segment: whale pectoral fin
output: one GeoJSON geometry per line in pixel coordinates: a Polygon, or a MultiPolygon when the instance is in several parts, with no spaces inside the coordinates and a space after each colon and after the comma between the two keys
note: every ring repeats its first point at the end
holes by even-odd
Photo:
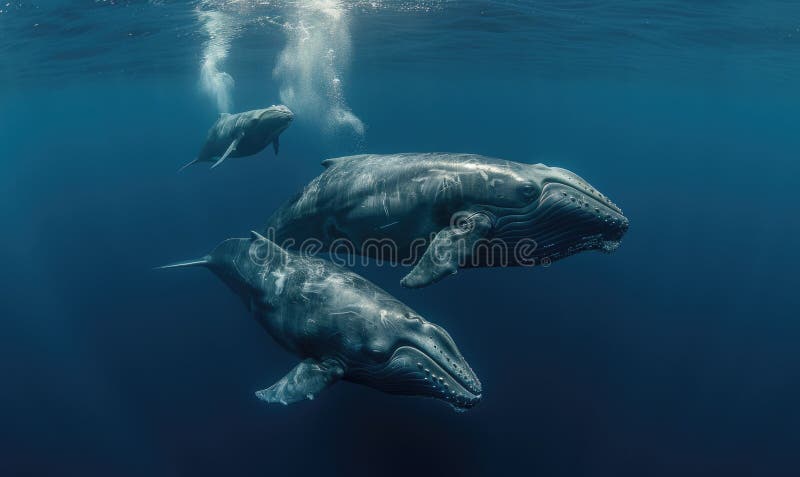
{"type": "Polygon", "coordinates": [[[275,155],[277,156],[279,151],[279,136],[276,136],[272,143],[275,155]]]}
{"type": "Polygon", "coordinates": [[[183,166],[177,171],[180,172],[181,172],[188,167],[201,161],[199,158],[196,158],[191,161],[183,166]]]}
{"type": "Polygon", "coordinates": [[[462,221],[438,232],[418,263],[401,281],[402,286],[410,288],[419,288],[429,285],[457,272],[459,268],[471,254],[477,242],[486,236],[492,225],[491,219],[482,213],[466,213],[462,221]]]}
{"type": "Polygon", "coordinates": [[[238,144],[242,138],[243,138],[244,134],[240,134],[237,138],[233,140],[222,156],[209,168],[212,169],[216,167],[222,163],[233,151],[235,151],[238,144]]]}
{"type": "Polygon", "coordinates": [[[279,381],[268,388],[255,393],[258,398],[269,403],[280,403],[286,405],[307,399],[311,400],[320,392],[343,376],[344,370],[338,362],[331,360],[319,361],[312,359],[306,359],[295,367],[279,381]]]}

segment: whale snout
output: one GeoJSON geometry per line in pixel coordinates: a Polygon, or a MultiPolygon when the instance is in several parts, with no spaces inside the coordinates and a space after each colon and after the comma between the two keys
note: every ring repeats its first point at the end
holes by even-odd
{"type": "Polygon", "coordinates": [[[410,326],[404,331],[397,335],[395,344],[376,364],[365,366],[356,366],[351,369],[349,375],[350,379],[383,391],[394,394],[423,396],[435,398],[446,402],[459,411],[469,409],[479,403],[482,397],[482,387],[480,381],[459,351],[449,334],[439,326],[419,319],[416,324],[410,326]]]}
{"type": "Polygon", "coordinates": [[[604,207],[610,209],[617,214],[622,215],[622,210],[606,196],[582,178],[573,172],[566,169],[555,167],[550,167],[549,172],[545,179],[545,183],[553,183],[566,185],[585,196],[600,204],[604,207]]]}
{"type": "Polygon", "coordinates": [[[575,246],[598,250],[609,253],[616,249],[629,227],[629,221],[620,208],[605,195],[578,175],[568,170],[552,166],[544,181],[544,188],[549,194],[543,194],[540,203],[543,208],[548,207],[562,219],[572,219],[572,227],[564,227],[564,232],[567,236],[570,230],[583,235],[575,246]]]}
{"type": "Polygon", "coordinates": [[[573,254],[582,250],[598,250],[609,254],[617,249],[629,226],[629,221],[618,207],[603,195],[589,186],[589,190],[560,183],[551,183],[545,186],[540,202],[539,211],[544,218],[537,224],[541,233],[538,241],[540,246],[545,246],[546,250],[555,252],[551,259],[556,259],[573,254]]]}
{"type": "Polygon", "coordinates": [[[285,105],[277,105],[271,107],[267,109],[273,116],[281,119],[287,122],[287,123],[293,121],[294,117],[294,113],[285,105]]]}
{"type": "Polygon", "coordinates": [[[258,122],[260,126],[270,131],[276,131],[281,132],[289,127],[294,118],[293,112],[287,107],[283,105],[277,105],[261,110],[261,111],[258,117],[258,122]]]}
{"type": "Polygon", "coordinates": [[[394,368],[403,377],[400,383],[405,389],[402,393],[412,394],[432,397],[448,402],[457,410],[465,410],[473,407],[479,403],[482,397],[482,387],[480,382],[466,362],[459,356],[454,359],[429,354],[422,350],[413,346],[402,346],[395,351],[389,362],[390,367],[394,368]]]}
{"type": "MultiPolygon", "coordinates": [[[[629,226],[629,219],[620,213],[616,214],[606,213],[604,220],[608,226],[608,228],[605,232],[606,238],[610,241],[614,241],[618,246],[619,242],[628,230],[629,226]]],[[[607,251],[613,251],[612,249],[607,251]]]]}
{"type": "Polygon", "coordinates": [[[521,263],[529,264],[548,263],[587,250],[596,250],[607,253],[615,251],[629,228],[629,221],[620,208],[605,195],[579,176],[565,169],[536,165],[532,176],[540,188],[540,193],[530,205],[499,215],[495,222],[496,236],[513,245],[525,240],[536,244],[526,252],[524,257],[515,257],[521,263]]]}

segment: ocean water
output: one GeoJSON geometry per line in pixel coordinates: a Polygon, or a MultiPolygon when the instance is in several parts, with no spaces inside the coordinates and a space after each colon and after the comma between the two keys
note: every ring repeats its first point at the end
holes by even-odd
{"type": "Polygon", "coordinates": [[[0,3],[0,227],[0,475],[162,476],[195,475],[632,475],[797,475],[800,440],[800,295],[797,291],[800,165],[800,3],[793,1],[732,2],[646,1],[338,1],[54,2],[13,0],[0,3]],[[565,167],[581,175],[619,204],[632,224],[619,249],[611,255],[586,252],[547,267],[468,270],[424,290],[406,290],[397,283],[408,270],[370,265],[357,270],[450,333],[483,383],[483,402],[462,414],[435,400],[389,395],[344,382],[332,387],[315,400],[285,407],[263,404],[252,395],[284,375],[298,361],[271,340],[228,289],[207,271],[155,272],[151,267],[204,254],[219,241],[260,228],[272,211],[322,171],[321,160],[338,155],[414,151],[467,152],[565,167]],[[230,160],[212,172],[202,166],[175,172],[194,157],[218,112],[253,109],[278,103],[290,105],[297,119],[281,137],[281,153],[230,160]]]}

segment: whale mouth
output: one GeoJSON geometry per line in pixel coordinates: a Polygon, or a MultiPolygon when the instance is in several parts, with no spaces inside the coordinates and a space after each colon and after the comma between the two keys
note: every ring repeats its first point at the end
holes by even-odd
{"type": "Polygon", "coordinates": [[[527,256],[522,258],[514,257],[521,263],[547,263],[558,260],[585,250],[596,250],[606,253],[610,253],[617,249],[629,225],[628,219],[623,215],[620,209],[604,196],[587,185],[569,184],[558,181],[546,183],[536,201],[526,208],[515,210],[511,213],[500,214],[495,221],[494,234],[510,247],[514,247],[523,240],[534,241],[536,248],[527,256]]]}
{"type": "Polygon", "coordinates": [[[463,367],[452,361],[446,364],[438,362],[423,351],[411,346],[402,346],[395,351],[389,362],[402,361],[404,366],[416,367],[416,374],[422,377],[424,386],[428,388],[432,396],[449,402],[455,409],[468,409],[474,407],[482,398],[481,385],[465,361],[463,367]]]}
{"type": "Polygon", "coordinates": [[[380,369],[364,370],[353,374],[355,380],[377,389],[394,394],[426,396],[439,399],[448,403],[457,411],[467,410],[479,403],[482,397],[482,390],[480,382],[463,359],[460,365],[451,359],[447,362],[435,359],[414,346],[404,345],[397,348],[391,356],[380,369]]]}
{"type": "Polygon", "coordinates": [[[620,240],[604,240],[598,248],[601,251],[608,254],[612,253],[620,246],[621,242],[620,240]]]}

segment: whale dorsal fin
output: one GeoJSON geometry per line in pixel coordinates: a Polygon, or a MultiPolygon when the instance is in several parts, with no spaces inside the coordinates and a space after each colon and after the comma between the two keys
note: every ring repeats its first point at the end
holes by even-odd
{"type": "Polygon", "coordinates": [[[321,165],[327,169],[334,165],[339,164],[353,160],[362,159],[369,156],[369,154],[362,154],[360,155],[356,155],[340,157],[326,159],[321,162],[321,165]]]}
{"type": "Polygon", "coordinates": [[[251,254],[256,254],[251,258],[253,258],[261,262],[270,262],[274,259],[280,260],[280,263],[285,264],[288,262],[289,256],[288,252],[276,243],[268,239],[256,231],[250,231],[250,239],[257,247],[251,250],[251,254]]]}
{"type": "Polygon", "coordinates": [[[349,159],[349,157],[339,157],[335,158],[331,158],[323,160],[321,163],[322,166],[327,169],[336,164],[340,163],[349,159]]]}
{"type": "Polygon", "coordinates": [[[344,370],[340,364],[333,359],[321,361],[312,359],[306,359],[296,366],[280,380],[268,388],[255,393],[258,398],[269,403],[280,403],[286,405],[308,399],[313,399],[323,390],[335,382],[344,374],[344,370]]]}

